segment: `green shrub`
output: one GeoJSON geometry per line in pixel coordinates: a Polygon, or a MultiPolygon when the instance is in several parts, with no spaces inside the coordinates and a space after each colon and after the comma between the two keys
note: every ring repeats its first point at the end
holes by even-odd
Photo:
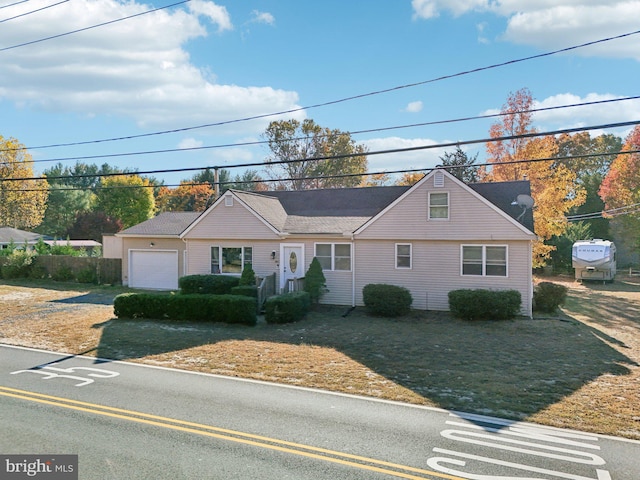
{"type": "Polygon", "coordinates": [[[304,282],[304,290],[309,293],[312,303],[317,303],[326,290],[326,281],[321,265],[316,257],[314,257],[307,272],[306,271],[304,282]]]}
{"type": "Polygon", "coordinates": [[[240,286],[256,286],[256,276],[254,271],[251,266],[252,265],[248,265],[243,268],[239,283],[240,286]]]}
{"type": "Polygon", "coordinates": [[[549,282],[541,282],[535,286],[533,300],[534,310],[543,312],[552,313],[561,305],[565,302],[568,292],[568,288],[562,285],[549,282]]]}
{"type": "Polygon", "coordinates": [[[75,280],[75,276],[71,268],[65,265],[57,269],[52,275],[52,279],[55,281],[59,281],[63,282],[75,280]]]}
{"type": "Polygon", "coordinates": [[[450,312],[455,316],[467,320],[483,320],[487,319],[498,320],[513,318],[519,313],[521,306],[521,293],[515,290],[462,289],[450,291],[448,295],[450,312]]]}
{"type": "Polygon", "coordinates": [[[387,317],[395,317],[405,315],[409,313],[412,302],[412,296],[408,289],[394,285],[382,284],[367,284],[363,289],[363,299],[367,312],[372,315],[387,317]]]}
{"type": "Polygon", "coordinates": [[[43,266],[39,265],[32,265],[29,273],[29,277],[33,279],[44,279],[48,278],[48,273],[47,269],[43,266]]]}
{"type": "Polygon", "coordinates": [[[254,286],[246,285],[240,285],[232,288],[230,294],[235,295],[241,295],[258,298],[258,290],[257,286],[253,285],[254,286]]]}
{"type": "Polygon", "coordinates": [[[96,284],[98,283],[98,278],[96,268],[88,267],[80,271],[79,271],[76,278],[79,283],[96,284]]]}
{"type": "Polygon", "coordinates": [[[4,279],[24,278],[29,277],[32,268],[33,260],[36,255],[33,253],[28,251],[15,249],[7,256],[2,269],[2,275],[4,279]]]}
{"type": "Polygon", "coordinates": [[[310,309],[311,302],[311,298],[308,292],[299,291],[271,297],[265,302],[265,319],[267,323],[274,324],[290,323],[302,319],[310,309]]]}
{"type": "Polygon", "coordinates": [[[240,295],[165,294],[125,293],[117,296],[114,300],[114,314],[119,318],[133,318],[166,319],[189,321],[206,321],[255,325],[257,321],[255,299],[240,295]]]}
{"type": "Polygon", "coordinates": [[[221,295],[230,293],[232,288],[239,285],[239,278],[234,276],[222,275],[190,275],[179,278],[179,287],[182,294],[214,294],[221,295]]]}

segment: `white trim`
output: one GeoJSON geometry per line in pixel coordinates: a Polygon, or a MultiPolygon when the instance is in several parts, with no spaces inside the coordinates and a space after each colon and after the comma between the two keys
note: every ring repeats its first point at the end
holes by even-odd
{"type": "Polygon", "coordinates": [[[219,243],[211,243],[209,246],[209,266],[210,274],[215,275],[241,276],[243,271],[245,267],[245,248],[252,248],[251,263],[253,267],[253,254],[254,244],[246,245],[242,244],[239,246],[233,242],[239,242],[236,240],[222,242],[231,244],[224,246],[219,243]],[[221,262],[223,257],[222,253],[225,248],[230,249],[234,249],[241,248],[241,255],[242,267],[240,273],[235,273],[223,272],[220,264],[218,266],[220,270],[218,273],[211,272],[212,260],[212,256],[211,252],[214,247],[218,247],[218,256],[219,262],[221,262]]]}
{"type": "Polygon", "coordinates": [[[399,242],[395,243],[395,269],[398,270],[412,270],[413,251],[412,247],[412,243],[408,242],[399,242]],[[398,246],[409,246],[409,266],[407,267],[402,267],[398,266],[398,246]]]}
{"type": "Polygon", "coordinates": [[[277,229],[243,201],[233,190],[228,190],[225,195],[220,197],[204,212],[181,233],[178,237],[183,239],[187,236],[189,232],[214,210],[227,196],[231,196],[243,207],[253,215],[275,234],[275,235],[280,236],[284,233],[277,229]]]}
{"type": "Polygon", "coordinates": [[[509,246],[505,244],[470,243],[460,244],[460,276],[468,277],[499,278],[509,278],[509,246]],[[487,261],[486,256],[486,247],[501,247],[505,248],[505,275],[487,275],[486,272],[487,261]],[[464,247],[482,247],[482,275],[467,274],[463,274],[464,260],[464,247]]]}
{"type": "MultiPolygon", "coordinates": [[[[447,190],[445,191],[428,191],[427,200],[427,217],[428,221],[450,221],[450,200],[451,196],[449,191],[447,190]],[[447,202],[446,202],[446,207],[447,217],[431,217],[431,195],[446,195],[447,202]]],[[[445,205],[434,205],[434,207],[438,207],[443,208],[445,205]]]]}
{"type": "MultiPolygon", "coordinates": [[[[284,257],[284,249],[288,247],[289,248],[301,248],[301,258],[299,262],[303,272],[307,271],[306,270],[305,243],[280,243],[279,256],[280,261],[279,264],[279,277],[280,291],[282,291],[285,287],[284,283],[285,279],[284,270],[285,261],[288,261],[284,257]]],[[[304,272],[302,277],[304,277],[304,272]]]]}
{"type": "MultiPolygon", "coordinates": [[[[523,232],[528,235],[530,239],[537,240],[537,236],[522,224],[475,191],[463,182],[445,170],[436,170],[439,172],[442,172],[449,181],[456,183],[473,196],[480,202],[487,206],[507,220],[523,232]]],[[[352,233],[357,236],[402,201],[421,185],[429,180],[435,173],[434,169],[410,188],[375,216],[370,219],[352,233]]]]}
{"type": "Polygon", "coordinates": [[[353,242],[333,242],[327,241],[323,242],[319,241],[314,243],[314,257],[316,257],[317,245],[331,245],[331,268],[326,270],[327,271],[346,272],[354,270],[354,253],[353,242]],[[336,256],[335,251],[335,245],[350,245],[350,267],[348,270],[335,268],[335,260],[336,256]]]}

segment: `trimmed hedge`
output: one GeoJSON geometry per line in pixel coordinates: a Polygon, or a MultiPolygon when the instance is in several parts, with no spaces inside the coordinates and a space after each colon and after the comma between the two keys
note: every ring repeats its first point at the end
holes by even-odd
{"type": "Polygon", "coordinates": [[[255,299],[245,296],[236,295],[168,294],[125,293],[117,296],[114,300],[114,314],[119,318],[169,319],[173,320],[219,322],[250,325],[254,326],[257,322],[255,299]]]}
{"type": "Polygon", "coordinates": [[[363,289],[363,301],[368,312],[372,315],[387,317],[394,317],[406,315],[410,312],[410,308],[412,303],[412,296],[408,289],[394,285],[382,284],[366,284],[363,289]]]}
{"type": "Polygon", "coordinates": [[[179,287],[182,294],[215,294],[217,295],[230,294],[232,288],[238,286],[240,281],[239,277],[224,275],[190,275],[179,278],[179,287]]]}
{"type": "Polygon", "coordinates": [[[485,320],[487,319],[498,320],[510,319],[518,315],[520,311],[522,301],[520,292],[513,290],[462,289],[450,291],[448,295],[450,312],[455,316],[467,320],[485,320]]]}
{"type": "Polygon", "coordinates": [[[548,313],[552,313],[561,305],[565,302],[568,292],[568,288],[563,285],[557,284],[550,282],[541,282],[535,286],[534,291],[533,300],[534,310],[548,313]]]}
{"type": "Polygon", "coordinates": [[[311,305],[311,297],[308,292],[299,291],[271,297],[265,301],[265,319],[267,323],[274,324],[278,324],[294,322],[303,318],[309,310],[311,305]]]}
{"type": "Polygon", "coordinates": [[[258,290],[257,286],[253,285],[254,286],[248,285],[241,285],[234,287],[232,287],[230,293],[233,295],[241,295],[258,298],[258,290]]]}

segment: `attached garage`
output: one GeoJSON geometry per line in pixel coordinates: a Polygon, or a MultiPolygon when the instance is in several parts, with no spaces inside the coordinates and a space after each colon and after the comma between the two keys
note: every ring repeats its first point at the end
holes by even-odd
{"type": "Polygon", "coordinates": [[[133,288],[160,290],[178,290],[179,265],[179,254],[177,250],[129,250],[129,278],[128,285],[133,288]]]}

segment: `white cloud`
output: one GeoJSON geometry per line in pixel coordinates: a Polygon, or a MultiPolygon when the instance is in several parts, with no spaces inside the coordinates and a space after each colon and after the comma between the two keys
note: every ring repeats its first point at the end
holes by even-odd
{"type": "MultiPolygon", "coordinates": [[[[444,155],[446,149],[438,148],[433,148],[429,149],[415,150],[403,152],[387,154],[373,155],[368,155],[369,171],[374,172],[401,170],[416,168],[431,168],[441,163],[440,156],[444,155]]],[[[411,139],[396,137],[385,137],[366,140],[360,142],[366,145],[371,152],[418,147],[438,144],[439,143],[431,139],[415,138],[411,139]]]]}
{"type": "MultiPolygon", "coordinates": [[[[591,105],[552,109],[534,113],[531,121],[539,130],[543,131],[599,125],[637,120],[640,116],[640,100],[613,101],[605,103],[596,103],[591,105]]],[[[534,100],[532,109],[542,109],[595,102],[600,102],[625,98],[625,96],[610,94],[590,93],[582,97],[572,93],[563,93],[548,97],[540,101],[534,100]]],[[[491,109],[482,112],[482,115],[495,115],[500,113],[500,109],[491,109]]],[[[615,134],[620,135],[620,129],[616,129],[615,134]]],[[[494,121],[501,121],[498,117],[494,121]]],[[[593,136],[600,133],[592,133],[593,136]]]]}
{"type": "Polygon", "coordinates": [[[270,25],[275,25],[275,17],[271,13],[258,11],[259,10],[253,10],[251,14],[252,17],[251,22],[256,23],[262,23],[270,25]]]}
{"type": "MultiPolygon", "coordinates": [[[[170,128],[178,126],[214,123],[218,121],[249,117],[275,111],[284,111],[297,108],[298,93],[265,86],[224,85],[216,82],[214,73],[202,70],[193,65],[184,46],[190,40],[207,35],[207,27],[199,20],[204,16],[217,25],[218,34],[231,29],[232,23],[226,10],[212,2],[192,0],[188,10],[178,9],[157,11],[120,22],[32,45],[3,51],[0,66],[0,100],[10,101],[22,107],[57,112],[71,112],[83,115],[109,115],[134,119],[139,125],[151,128],[170,128]]],[[[38,22],[28,15],[3,24],[3,45],[14,45],[148,11],[149,6],[132,2],[77,0],[38,12],[38,22]]],[[[226,131],[253,133],[263,130],[272,118],[228,125],[226,131]]],[[[35,7],[19,4],[6,14],[17,15],[35,7]]],[[[303,118],[301,111],[296,117],[303,118]]]]}
{"type": "Polygon", "coordinates": [[[423,107],[423,102],[421,101],[413,101],[415,102],[411,102],[406,106],[405,110],[406,112],[415,113],[422,111],[423,107]]]}
{"type": "MultiPolygon", "coordinates": [[[[599,0],[496,0],[492,1],[484,0],[412,0],[414,19],[428,19],[436,17],[442,12],[449,12],[456,16],[474,11],[489,12],[507,19],[507,25],[503,38],[511,42],[535,46],[544,49],[555,49],[584,43],[637,30],[637,20],[640,16],[640,0],[613,0],[606,2],[599,0]]],[[[574,54],[588,56],[598,55],[602,56],[640,59],[640,39],[638,34],[627,38],[575,50],[574,54]]]]}
{"type": "Polygon", "coordinates": [[[195,14],[206,16],[207,18],[218,26],[218,32],[220,33],[226,30],[230,30],[233,28],[231,19],[225,7],[217,5],[211,1],[199,0],[191,0],[188,4],[189,10],[195,14]]]}
{"type": "Polygon", "coordinates": [[[189,149],[198,148],[202,146],[203,146],[203,142],[199,140],[197,140],[193,138],[186,138],[179,142],[178,147],[178,148],[183,149],[189,149]]]}

